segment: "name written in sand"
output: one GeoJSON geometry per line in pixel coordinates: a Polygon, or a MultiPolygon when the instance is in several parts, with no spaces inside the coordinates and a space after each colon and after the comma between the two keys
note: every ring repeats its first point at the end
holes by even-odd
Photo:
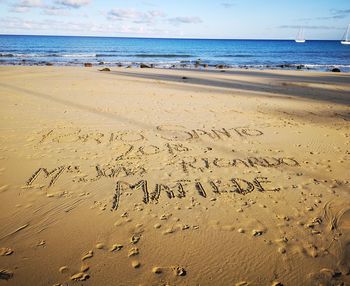
{"type": "MultiPolygon", "coordinates": [[[[193,180],[185,179],[179,180],[172,184],[156,183],[154,185],[153,191],[149,191],[149,185],[148,180],[144,179],[140,180],[135,183],[129,183],[125,181],[118,180],[115,185],[115,190],[113,197],[111,209],[114,211],[118,209],[121,195],[125,192],[131,191],[133,192],[140,191],[143,197],[142,200],[145,204],[157,203],[163,193],[167,199],[180,199],[185,198],[187,194],[193,195],[193,189],[200,197],[207,198],[208,194],[214,195],[218,195],[230,193],[235,193],[241,195],[246,195],[254,191],[263,192],[276,192],[280,190],[280,188],[270,188],[269,185],[272,182],[266,177],[256,177],[250,180],[235,177],[228,180],[217,179],[213,179],[206,182],[202,182],[198,179],[193,180]]],[[[41,176],[46,179],[48,179],[48,188],[54,185],[58,179],[64,172],[71,173],[79,172],[79,166],[61,166],[48,171],[46,168],[40,168],[36,170],[26,183],[27,186],[33,186],[34,182],[41,176]]],[[[106,177],[113,178],[117,174],[113,172],[106,174],[106,170],[98,169],[98,177],[106,177]]]]}
{"type": "Polygon", "coordinates": [[[204,188],[202,182],[198,180],[193,181],[187,180],[184,182],[177,182],[173,185],[165,184],[155,184],[153,191],[149,191],[147,180],[141,180],[134,184],[121,181],[117,181],[113,198],[111,210],[114,211],[118,209],[121,195],[122,195],[123,191],[130,190],[132,191],[141,190],[143,194],[143,203],[148,204],[158,202],[162,193],[164,193],[168,199],[174,199],[176,198],[181,199],[186,197],[187,193],[193,194],[193,191],[186,191],[186,188],[191,187],[195,189],[198,195],[204,198],[207,198],[207,192],[210,192],[215,195],[220,195],[226,193],[236,193],[242,195],[248,194],[254,191],[263,192],[269,191],[276,192],[280,190],[279,188],[268,189],[267,185],[271,183],[267,177],[256,177],[250,181],[239,178],[233,178],[225,182],[218,180],[209,180],[209,190],[204,188]]]}
{"type": "MultiPolygon", "coordinates": [[[[36,181],[40,181],[41,184],[49,188],[55,184],[62,175],[71,175],[71,179],[73,183],[80,182],[94,182],[105,178],[110,179],[117,179],[131,177],[144,177],[147,175],[147,171],[142,165],[128,166],[121,164],[104,164],[106,165],[95,164],[87,170],[82,171],[82,167],[78,165],[63,165],[51,169],[41,167],[35,170],[29,178],[26,183],[27,186],[33,186],[36,181]]],[[[292,167],[296,167],[300,166],[297,160],[293,158],[281,157],[250,157],[241,159],[237,158],[231,159],[217,158],[210,160],[207,158],[193,158],[188,161],[181,159],[172,164],[177,164],[186,176],[190,171],[192,169],[203,171],[204,167],[210,170],[214,168],[259,168],[276,168],[285,166],[292,167]],[[199,163],[201,165],[195,165],[195,163],[199,163]]]]}
{"type": "MultiPolygon", "coordinates": [[[[117,210],[119,206],[120,198],[124,190],[141,191],[143,195],[142,201],[146,204],[157,203],[162,193],[164,193],[166,198],[170,199],[179,198],[177,199],[185,198],[188,193],[193,194],[193,190],[201,197],[206,198],[208,193],[215,195],[219,195],[227,193],[235,193],[241,195],[245,195],[255,191],[262,192],[271,191],[276,192],[280,190],[279,188],[272,188],[268,186],[271,182],[267,177],[257,177],[250,179],[234,177],[229,179],[211,179],[203,182],[199,179],[190,180],[188,179],[182,179],[176,180],[174,184],[154,183],[153,191],[149,191],[149,182],[144,178],[148,172],[142,166],[137,168],[106,164],[102,165],[96,164],[90,173],[82,173],[81,166],[64,165],[52,169],[42,168],[35,170],[26,183],[26,186],[31,187],[35,186],[35,183],[41,183],[41,186],[48,188],[52,187],[63,175],[71,175],[72,182],[95,182],[102,179],[117,179],[112,202],[112,210],[117,210]],[[125,181],[135,180],[136,177],[144,177],[140,180],[136,180],[138,183],[129,183],[125,181]]],[[[208,168],[213,168],[210,166],[225,167],[229,166],[234,167],[256,168],[258,167],[267,168],[277,168],[281,166],[295,167],[300,165],[294,158],[254,157],[242,159],[237,159],[227,160],[215,158],[210,164],[207,159],[199,160],[208,168]]],[[[191,164],[187,165],[182,162],[183,172],[188,174],[188,168],[196,168],[191,164]]]]}
{"type": "Polygon", "coordinates": [[[263,135],[262,131],[254,128],[246,127],[219,128],[201,129],[188,129],[182,126],[173,125],[156,126],[156,132],[138,131],[128,130],[104,133],[99,131],[83,131],[82,129],[78,128],[71,130],[66,130],[63,128],[53,129],[43,132],[39,143],[49,142],[64,143],[71,143],[75,142],[86,143],[94,143],[99,144],[103,143],[124,142],[133,142],[144,141],[150,139],[154,136],[169,141],[188,141],[202,138],[205,139],[218,140],[244,138],[249,137],[257,137],[263,135]]]}

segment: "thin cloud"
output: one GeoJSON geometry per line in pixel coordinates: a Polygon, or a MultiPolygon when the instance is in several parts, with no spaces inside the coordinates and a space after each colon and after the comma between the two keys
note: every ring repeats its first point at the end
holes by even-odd
{"type": "Polygon", "coordinates": [[[43,5],[42,1],[40,0],[24,0],[17,2],[14,6],[26,8],[39,7],[43,5]]]}
{"type": "Polygon", "coordinates": [[[328,16],[315,17],[299,19],[302,20],[308,21],[313,20],[335,20],[342,19],[346,18],[350,16],[350,9],[334,9],[330,10],[330,15],[328,16]]]}
{"type": "MultiPolygon", "coordinates": [[[[332,26],[320,26],[304,25],[303,27],[304,29],[317,30],[342,30],[343,28],[332,26]]],[[[300,27],[300,25],[283,25],[278,27],[280,29],[299,29],[300,27]]]]}
{"type": "Polygon", "coordinates": [[[20,0],[22,1],[18,1],[11,5],[10,12],[17,13],[25,13],[29,12],[32,8],[39,8],[43,6],[43,4],[41,0],[20,0]]]}
{"type": "Polygon", "coordinates": [[[61,5],[71,8],[79,8],[83,6],[85,6],[91,3],[91,0],[56,0],[55,3],[61,5]]]}
{"type": "Polygon", "coordinates": [[[156,19],[161,17],[165,17],[165,13],[159,10],[150,10],[152,11],[143,12],[133,9],[124,9],[116,8],[118,9],[114,9],[110,10],[107,14],[107,18],[110,20],[115,21],[129,21],[135,23],[154,23],[156,19]]]}
{"type": "Polygon", "coordinates": [[[350,14],[350,9],[334,9],[332,10],[331,11],[333,20],[334,19],[343,19],[349,16],[350,14]]]}
{"type": "Polygon", "coordinates": [[[195,24],[202,23],[202,22],[201,18],[197,17],[175,17],[173,18],[169,18],[168,21],[173,24],[195,24]]]}
{"type": "Polygon", "coordinates": [[[232,2],[224,2],[220,4],[222,5],[220,6],[223,6],[225,8],[230,8],[236,5],[236,3],[232,2]]]}

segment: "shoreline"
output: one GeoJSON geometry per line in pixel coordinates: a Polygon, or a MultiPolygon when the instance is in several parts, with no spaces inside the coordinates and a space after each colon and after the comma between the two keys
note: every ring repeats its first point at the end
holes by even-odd
{"type": "Polygon", "coordinates": [[[97,67],[102,68],[106,67],[111,68],[150,68],[176,70],[252,70],[256,70],[267,71],[272,70],[281,71],[285,70],[294,71],[327,72],[333,72],[350,73],[350,66],[338,65],[326,65],[304,64],[280,64],[272,66],[273,65],[229,65],[221,64],[213,65],[198,63],[200,64],[160,64],[152,62],[121,62],[117,63],[99,62],[90,62],[88,61],[80,63],[73,63],[69,64],[63,63],[56,63],[43,61],[39,63],[28,63],[24,62],[16,63],[0,63],[0,66],[6,67],[7,66],[21,66],[38,67],[43,66],[66,67],[84,67],[85,64],[90,65],[95,68],[97,67]]]}

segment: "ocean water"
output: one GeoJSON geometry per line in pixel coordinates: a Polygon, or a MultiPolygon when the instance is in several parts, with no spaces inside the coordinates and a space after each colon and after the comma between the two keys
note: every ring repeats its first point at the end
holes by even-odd
{"type": "Polygon", "coordinates": [[[0,35],[0,65],[45,65],[49,63],[56,65],[81,65],[87,62],[97,65],[101,63],[112,66],[119,65],[127,66],[132,65],[136,66],[141,63],[152,64],[158,67],[176,67],[193,68],[200,58],[200,68],[207,64],[209,68],[218,65],[225,65],[229,67],[276,69],[280,68],[291,69],[329,70],[337,66],[343,71],[350,72],[350,46],[341,45],[339,41],[308,41],[304,44],[298,44],[291,40],[218,40],[196,39],[168,39],[132,38],[89,37],[43,36],[0,35]]]}

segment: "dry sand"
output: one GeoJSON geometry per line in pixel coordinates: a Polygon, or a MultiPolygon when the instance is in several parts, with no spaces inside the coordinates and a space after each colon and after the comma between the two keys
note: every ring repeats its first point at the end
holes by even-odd
{"type": "Polygon", "coordinates": [[[192,71],[145,69],[114,69],[110,72],[101,72],[94,68],[52,67],[0,67],[0,199],[0,285],[280,285],[350,285],[350,74],[340,74],[286,71],[192,71]]]}

